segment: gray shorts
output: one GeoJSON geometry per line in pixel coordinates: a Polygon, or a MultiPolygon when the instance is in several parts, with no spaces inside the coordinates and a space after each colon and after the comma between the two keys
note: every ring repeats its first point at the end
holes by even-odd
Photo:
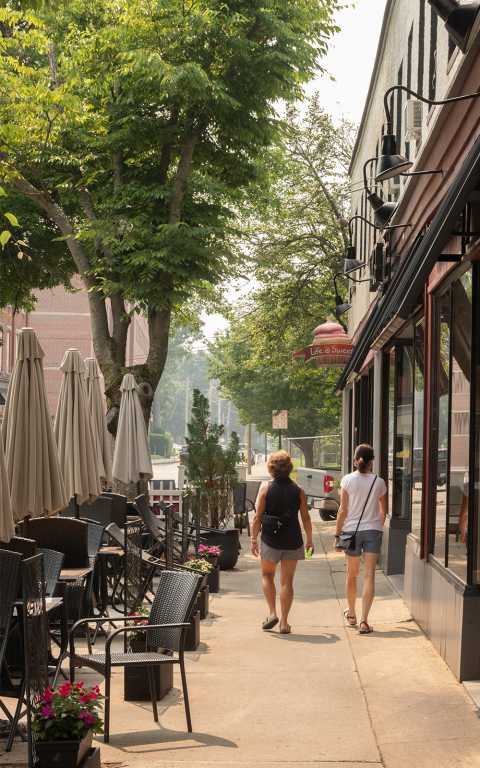
{"type": "Polygon", "coordinates": [[[383,536],[383,531],[377,530],[367,530],[363,531],[358,531],[355,536],[356,550],[344,550],[346,555],[353,557],[359,557],[362,551],[366,553],[380,554],[383,536]]]}
{"type": "Polygon", "coordinates": [[[277,564],[282,560],[305,560],[305,554],[304,545],[295,550],[288,550],[276,549],[269,546],[262,541],[261,544],[261,558],[277,564]]]}

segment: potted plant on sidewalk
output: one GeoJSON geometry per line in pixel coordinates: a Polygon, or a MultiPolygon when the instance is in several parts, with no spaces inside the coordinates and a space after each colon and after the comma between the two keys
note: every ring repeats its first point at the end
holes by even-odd
{"type": "MultiPolygon", "coordinates": [[[[207,581],[201,588],[198,594],[193,610],[200,610],[200,617],[202,620],[207,617],[209,609],[209,595],[210,591],[207,581]]],[[[205,560],[200,558],[194,559],[193,558],[184,563],[184,566],[205,573],[208,577],[215,567],[205,560]]]]}
{"type": "Polygon", "coordinates": [[[210,412],[208,400],[198,389],[194,389],[191,420],[188,425],[189,437],[185,439],[188,446],[188,469],[191,509],[196,510],[195,495],[195,487],[201,487],[200,508],[201,525],[212,530],[202,530],[201,536],[211,546],[221,546],[221,553],[218,563],[221,570],[232,568],[236,565],[239,549],[239,530],[227,528],[233,517],[233,493],[238,482],[237,473],[237,465],[239,458],[239,439],[234,431],[227,446],[219,445],[224,432],[224,426],[210,421],[210,412]]]}
{"type": "MultiPolygon", "coordinates": [[[[151,701],[148,665],[130,666],[126,665],[124,672],[124,701],[151,701]]],[[[148,622],[151,606],[140,606],[129,618],[129,626],[138,626],[138,631],[132,632],[129,641],[132,653],[144,653],[149,649],[146,644],[146,626],[148,622]]],[[[157,701],[163,699],[173,687],[173,665],[169,664],[155,665],[153,668],[157,701]]]]}
{"type": "Polygon", "coordinates": [[[215,594],[219,592],[220,588],[220,569],[217,561],[221,554],[221,547],[200,545],[197,553],[197,557],[206,561],[212,565],[212,569],[208,574],[206,583],[209,587],[210,594],[215,594]]]}
{"type": "Polygon", "coordinates": [[[100,695],[99,686],[86,686],[83,682],[72,685],[68,680],[54,692],[48,687],[33,711],[32,730],[36,735],[35,750],[39,759],[41,768],[75,768],[82,762],[92,746],[93,734],[103,734],[103,723],[97,711],[101,701],[106,698],[100,695]]]}

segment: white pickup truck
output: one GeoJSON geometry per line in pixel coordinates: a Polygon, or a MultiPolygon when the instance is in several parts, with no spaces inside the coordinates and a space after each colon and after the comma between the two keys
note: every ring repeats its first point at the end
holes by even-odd
{"type": "Polygon", "coordinates": [[[321,469],[314,469],[299,467],[297,470],[296,481],[299,486],[304,488],[310,509],[314,508],[319,510],[320,518],[325,521],[336,519],[340,501],[340,495],[339,488],[335,487],[335,481],[341,479],[342,475],[341,470],[321,469]]]}

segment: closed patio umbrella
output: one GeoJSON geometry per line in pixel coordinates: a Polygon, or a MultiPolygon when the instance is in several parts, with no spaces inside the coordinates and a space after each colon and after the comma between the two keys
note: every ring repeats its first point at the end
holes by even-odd
{"type": "Polygon", "coordinates": [[[102,494],[97,457],[97,445],[88,403],[88,399],[85,381],[85,363],[78,349],[68,349],[60,367],[63,372],[63,378],[60,391],[55,427],[55,438],[68,498],[75,496],[77,510],[79,505],[85,502],[91,503],[102,494]]]}
{"type": "Polygon", "coordinates": [[[113,467],[113,477],[125,484],[140,481],[142,474],[147,481],[152,478],[153,474],[147,432],[134,377],[132,374],[126,374],[123,378],[121,386],[122,395],[116,440],[113,467]]]}
{"type": "MultiPolygon", "coordinates": [[[[11,507],[15,519],[33,518],[50,515],[67,506],[68,502],[55,443],[45,385],[43,367],[44,352],[33,328],[22,328],[17,337],[17,351],[15,364],[7,395],[2,430],[6,467],[6,475],[10,489],[11,507]]],[[[0,458],[1,497],[4,507],[3,478],[0,458]]],[[[7,525],[6,534],[11,529],[7,525]]]]}
{"type": "Polygon", "coordinates": [[[89,407],[94,430],[97,440],[98,462],[100,479],[102,483],[110,487],[112,483],[112,468],[110,452],[110,443],[106,420],[105,408],[100,387],[100,376],[97,362],[95,358],[87,358],[85,361],[86,370],[85,377],[89,407]]]}

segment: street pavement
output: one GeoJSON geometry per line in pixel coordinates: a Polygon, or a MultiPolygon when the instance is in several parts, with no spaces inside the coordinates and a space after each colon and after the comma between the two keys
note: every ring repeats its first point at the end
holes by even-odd
{"type": "MultiPolygon", "coordinates": [[[[201,626],[201,642],[197,652],[185,654],[194,733],[187,734],[179,672],[175,670],[174,689],[159,704],[159,724],[154,724],[150,703],[123,702],[123,671],[114,669],[110,745],[96,737],[95,741],[101,748],[102,766],[178,768],[246,768],[337,768],[359,765],[393,768],[480,768],[480,711],[413,620],[399,594],[381,571],[377,571],[377,594],[370,618],[375,631],[366,637],[345,624],[342,612],[345,607],[345,557],[333,551],[334,523],[322,523],[313,512],[315,553],[311,561],[299,562],[295,582],[295,601],[290,617],[292,635],[261,631],[261,624],[268,613],[261,589],[260,562],[250,554],[247,535],[242,536],[242,552],[235,570],[221,573],[221,593],[211,596],[210,613],[201,626]]],[[[25,747],[16,741],[10,757],[5,754],[0,744],[0,765],[25,765],[25,747]]],[[[85,669],[78,679],[90,683],[103,682],[96,674],[85,669]]],[[[102,653],[100,641],[93,650],[102,653]]],[[[254,474],[261,477],[261,464],[254,474]]]]}

